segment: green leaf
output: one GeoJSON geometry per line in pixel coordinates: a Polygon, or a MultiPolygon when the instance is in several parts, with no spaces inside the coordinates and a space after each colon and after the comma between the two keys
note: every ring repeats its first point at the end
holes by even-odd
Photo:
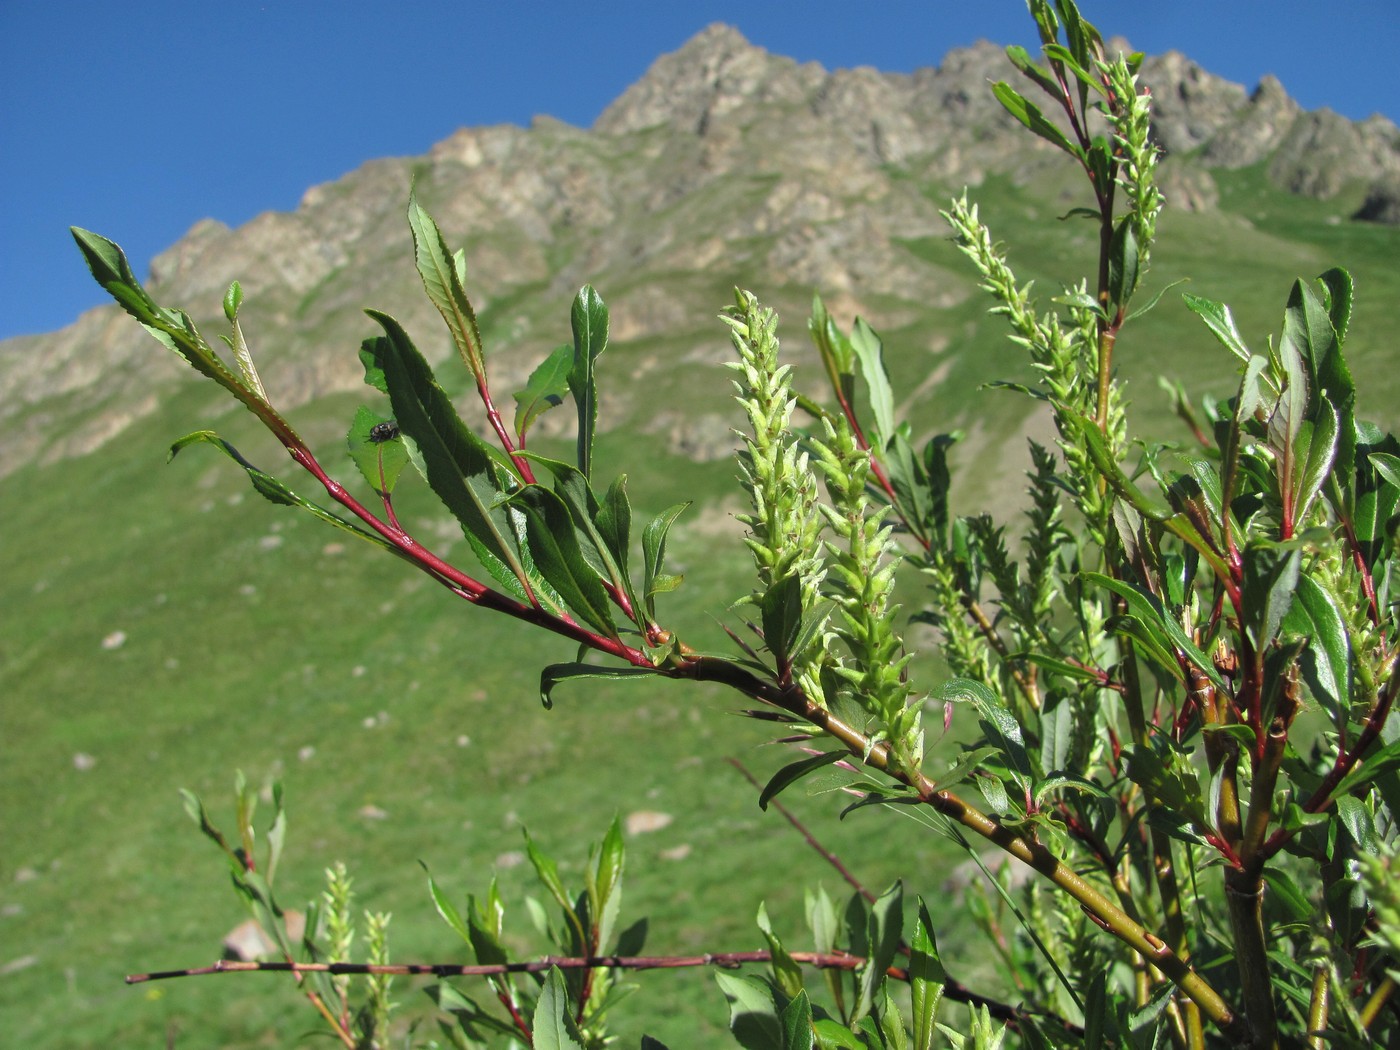
{"type": "Polygon", "coordinates": [[[987,745],[964,753],[955,764],[945,773],[934,779],[939,790],[946,790],[960,783],[973,771],[980,770],[986,758],[1000,753],[1000,748],[991,745],[987,745]]]}
{"type": "Polygon", "coordinates": [[[493,878],[484,908],[473,896],[468,898],[468,924],[470,943],[477,963],[481,965],[499,965],[507,962],[507,955],[501,943],[503,920],[503,908],[496,883],[493,878]]]}
{"type": "Polygon", "coordinates": [[[492,576],[519,598],[532,593],[531,579],[517,549],[516,525],[511,520],[509,510],[496,506],[503,485],[497,466],[485,444],[464,425],[428,365],[397,321],[384,313],[367,312],[387,333],[370,346],[375,363],[384,373],[396,422],[421,460],[423,473],[433,491],[460,523],[479,560],[492,576]]]}
{"type": "Polygon", "coordinates": [[[1102,1050],[1105,1046],[1105,1037],[1109,1022],[1107,988],[1107,974],[1105,969],[1099,967],[1092,976],[1085,1001],[1083,1050],[1102,1050]]]}
{"type": "Polygon", "coordinates": [[[1382,776],[1400,768],[1400,738],[1365,756],[1339,783],[1333,793],[1337,797],[1344,796],[1382,776]]]}
{"type": "Polygon", "coordinates": [[[609,487],[595,514],[594,524],[607,552],[611,554],[613,562],[621,576],[621,583],[630,585],[630,576],[628,572],[631,520],[631,509],[626,490],[627,475],[619,475],[609,487]]]}
{"type": "Polygon", "coordinates": [[[869,397],[874,418],[877,440],[873,443],[877,449],[884,449],[895,432],[893,393],[890,385],[888,371],[884,363],[882,343],[879,337],[863,319],[857,317],[850,339],[850,347],[859,361],[869,397]]]}
{"type": "Polygon", "coordinates": [[[568,385],[578,409],[577,459],[579,470],[587,477],[591,477],[591,461],[597,414],[597,394],[594,367],[597,358],[607,346],[609,319],[607,307],[591,285],[586,285],[577,294],[570,314],[573,333],[573,362],[568,378],[568,385]]]}
{"type": "MultiPolygon", "coordinates": [[[[484,1035],[477,1030],[478,1026],[507,1040],[518,1038],[519,1030],[513,1025],[484,1010],[473,1000],[465,996],[452,985],[441,983],[425,988],[426,993],[442,1011],[452,1014],[467,1037],[482,1045],[485,1041],[484,1035]]],[[[455,1033],[444,1027],[451,1037],[455,1038],[455,1033]]]]}
{"type": "Polygon", "coordinates": [[[1300,658],[1300,665],[1304,676],[1315,698],[1328,710],[1334,721],[1346,717],[1351,701],[1350,691],[1352,656],[1350,637],[1340,610],[1332,597],[1310,574],[1304,573],[1297,580],[1296,598],[1283,624],[1285,630],[1309,636],[1309,645],[1300,658]]]}
{"type": "Polygon", "coordinates": [[[408,450],[398,436],[399,432],[396,423],[361,406],[357,411],[347,436],[347,447],[352,460],[368,484],[380,495],[391,495],[400,475],[409,462],[408,450]]]}
{"type": "Polygon", "coordinates": [[[569,376],[573,366],[574,352],[572,346],[564,345],[552,352],[531,374],[524,389],[514,394],[517,407],[514,424],[516,433],[523,447],[528,430],[538,417],[551,408],[562,404],[564,398],[569,392],[569,376]]]}
{"type": "MultiPolygon", "coordinates": [[[[766,906],[761,902],[757,914],[756,922],[768,945],[770,954],[770,964],[774,977],[774,983],[784,997],[791,999],[801,993],[803,986],[803,978],[801,969],[784,947],[773,929],[766,910],[766,906]]],[[[810,1027],[810,1016],[807,1023],[810,1027]]]]}
{"type": "Polygon", "coordinates": [[[1368,462],[1375,470],[1377,474],[1392,486],[1400,490],[1400,457],[1392,454],[1377,452],[1370,452],[1367,458],[1368,462]]]}
{"type": "Polygon", "coordinates": [[[1211,660],[1198,648],[1175,618],[1167,613],[1159,598],[1147,591],[1125,581],[1120,581],[1098,573],[1084,572],[1080,577],[1087,583],[1098,585],[1125,599],[1130,614],[1155,634],[1164,637],[1171,647],[1181,653],[1219,689],[1225,690],[1226,686],[1211,660]]]}
{"type": "Polygon", "coordinates": [[[993,94],[1012,116],[1033,132],[1074,157],[1082,157],[1082,150],[1071,142],[1059,128],[1046,117],[1040,108],[1023,97],[1004,81],[997,81],[992,88],[993,94]]]}
{"type": "Polygon", "coordinates": [[[814,1021],[813,1028],[821,1050],[870,1050],[872,1044],[864,1040],[834,1018],[824,1017],[814,1021]]]}
{"type": "Polygon", "coordinates": [[[1371,815],[1364,802],[1350,795],[1340,794],[1333,799],[1338,815],[1353,841],[1359,849],[1366,853],[1377,854],[1379,850],[1374,826],[1371,815]]]}
{"type": "Polygon", "coordinates": [[[849,751],[839,750],[805,758],[785,766],[778,770],[763,788],[758,801],[761,809],[766,810],[771,800],[792,784],[818,769],[850,757],[849,751]]]}
{"type": "Polygon", "coordinates": [[[244,459],[234,446],[212,431],[198,431],[184,436],[171,446],[168,459],[173,459],[179,452],[190,445],[203,443],[213,445],[244,469],[257,492],[272,503],[299,508],[325,522],[383,549],[399,555],[398,549],[378,534],[345,519],[311,501],[300,496],[273,476],[262,471],[244,459]]]}
{"type": "Polygon", "coordinates": [[[1058,81],[1039,66],[1026,49],[1018,45],[1013,45],[1006,48],[1007,57],[1021,73],[1033,81],[1047,94],[1058,101],[1063,94],[1058,81]]]}
{"type": "Polygon", "coordinates": [[[96,281],[161,344],[231,393],[265,423],[285,445],[302,444],[296,432],[270,405],[257,389],[252,388],[229,369],[199,333],[192,320],[183,312],[160,307],[135,277],[121,248],[107,238],[77,227],[69,227],[96,281]]]}
{"type": "Polygon", "coordinates": [[[594,914],[598,917],[597,948],[605,951],[611,942],[611,936],[620,908],[622,894],[621,889],[625,866],[625,850],[620,819],[615,815],[600,845],[593,883],[596,900],[592,901],[594,914]]]}
{"type": "Polygon", "coordinates": [[[1269,869],[1264,871],[1263,876],[1269,888],[1269,900],[1281,906],[1291,921],[1298,922],[1306,922],[1314,915],[1314,909],[1312,904],[1289,875],[1281,870],[1269,869]]]}
{"type": "Polygon", "coordinates": [[[527,829],[522,829],[526,841],[527,855],[541,884],[548,890],[550,894],[567,915],[578,921],[573,904],[559,874],[556,862],[536,846],[527,829]]]}
{"type": "Polygon", "coordinates": [[[428,875],[429,889],[436,909],[445,922],[467,943],[471,944],[471,936],[468,926],[450,900],[434,880],[426,863],[420,860],[420,864],[428,875]]]}
{"type": "Polygon", "coordinates": [[[947,981],[947,975],[938,950],[933,926],[924,900],[918,899],[918,924],[911,944],[908,971],[911,993],[913,1050],[934,1050],[936,1035],[936,1015],[947,981]]]}
{"type": "Polygon", "coordinates": [[[1109,798],[1108,793],[1098,784],[1080,775],[1061,772],[1052,772],[1034,786],[1033,799],[1038,806],[1048,797],[1062,789],[1071,788],[1101,798],[1109,798]]]}
{"type": "Polygon", "coordinates": [[[411,194],[408,210],[408,218],[414,241],[416,265],[428,296],[445,321],[459,354],[479,385],[486,385],[486,374],[480,334],[474,311],[463,289],[457,266],[436,223],[411,194]]]}
{"type": "Polygon", "coordinates": [[[655,620],[654,596],[658,593],[671,590],[679,585],[679,577],[664,575],[667,534],[677,517],[690,506],[689,502],[674,505],[661,513],[646,526],[643,532],[643,596],[648,616],[655,620]]]}
{"type": "Polygon", "coordinates": [[[760,601],[761,620],[765,643],[775,660],[781,673],[788,670],[797,654],[792,649],[802,625],[803,612],[800,577],[794,575],[788,575],[771,584],[760,601]]]}
{"type": "Polygon", "coordinates": [[[1238,357],[1242,363],[1247,363],[1252,355],[1238,331],[1229,307],[1223,303],[1207,299],[1184,291],[1181,296],[1190,310],[1202,318],[1221,344],[1238,357]]]}
{"type": "Polygon", "coordinates": [[[626,665],[610,667],[577,662],[547,665],[541,673],[540,689],[543,705],[547,708],[552,707],[552,694],[555,687],[562,682],[583,679],[599,679],[650,678],[655,680],[657,672],[649,668],[626,665]]]}
{"type": "Polygon", "coordinates": [[[219,337],[233,352],[245,385],[263,402],[267,402],[267,396],[239,323],[238,313],[243,301],[243,293],[240,283],[235,280],[230,284],[223,301],[224,314],[231,327],[231,335],[219,337]]]}
{"type": "Polygon", "coordinates": [[[898,952],[902,935],[902,883],[897,881],[872,904],[868,921],[867,944],[867,961],[858,969],[859,997],[851,1019],[858,1020],[868,1015],[874,1006],[877,994],[886,979],[886,973],[898,952]]]}
{"type": "Polygon", "coordinates": [[[532,1050],[584,1050],[583,1036],[573,1018],[563,976],[558,966],[551,966],[549,970],[537,1002],[532,1022],[532,1050]]]}
{"type": "Polygon", "coordinates": [[[996,746],[1022,789],[1029,789],[1032,781],[1032,769],[1020,726],[1014,715],[1004,707],[1001,701],[985,684],[971,679],[955,678],[947,682],[934,699],[946,702],[971,702],[979,712],[982,726],[990,744],[996,746]]]}
{"type": "Polygon", "coordinates": [[[1214,826],[1203,803],[1203,795],[1197,775],[1180,756],[1171,766],[1151,746],[1135,743],[1126,750],[1128,778],[1169,811],[1187,817],[1194,826],[1202,831],[1210,831],[1214,826]]]}
{"type": "Polygon", "coordinates": [[[612,620],[610,601],[596,571],[585,558],[581,550],[570,509],[558,495],[538,485],[528,485],[510,498],[508,505],[519,508],[524,514],[529,548],[535,567],[552,588],[560,595],[571,611],[590,627],[607,637],[615,639],[619,636],[612,620]]]}
{"type": "Polygon", "coordinates": [[[1062,699],[1051,712],[1042,711],[1040,718],[1041,747],[1040,768],[1045,772],[1063,770],[1070,755],[1075,733],[1075,724],[1073,706],[1067,699],[1062,699]]]}
{"type": "Polygon", "coordinates": [[[808,324],[810,335],[819,352],[830,383],[839,400],[845,405],[853,408],[854,392],[854,351],[850,343],[828,313],[820,296],[814,295],[812,311],[808,324]]]}
{"type": "Polygon", "coordinates": [[[1143,492],[1125,474],[1109,446],[1107,439],[1094,421],[1080,414],[1065,409],[1062,415],[1065,424],[1070,427],[1089,453],[1096,467],[1116,493],[1137,511],[1152,520],[1162,522],[1168,521],[1172,514],[1170,508],[1143,492]]]}
{"type": "Polygon", "coordinates": [[[1296,480],[1294,485],[1293,520],[1295,524],[1305,522],[1311,506],[1333,469],[1339,446],[1339,420],[1336,408],[1324,401],[1319,407],[1313,422],[1303,427],[1295,450],[1296,480]]]}
{"type": "Polygon", "coordinates": [[[783,1043],[785,1050],[814,1050],[814,1034],[812,1024],[812,1009],[806,991],[799,987],[782,1013],[783,1043]]]}
{"type": "Polygon", "coordinates": [[[1120,309],[1124,308],[1134,294],[1140,276],[1139,249],[1131,217],[1126,217],[1116,226],[1110,246],[1108,287],[1111,301],[1120,309]]]}
{"type": "Polygon", "coordinates": [[[1240,616],[1242,625],[1253,642],[1256,651],[1261,651],[1276,639],[1284,618],[1292,604],[1298,583],[1302,552],[1297,546],[1285,547],[1255,542],[1242,550],[1243,576],[1240,616]]]}
{"type": "Polygon", "coordinates": [[[583,559],[597,576],[610,583],[617,593],[625,595],[639,626],[646,626],[627,569],[627,559],[630,528],[630,507],[625,494],[626,477],[622,476],[615,480],[601,505],[586,477],[572,465],[531,453],[523,453],[526,457],[547,467],[555,477],[554,492],[564,503],[573,522],[578,548],[583,559]]]}
{"type": "Polygon", "coordinates": [[[753,976],[739,976],[717,971],[714,977],[730,1004],[730,1029],[736,1041],[747,1050],[783,1050],[783,1028],[774,991],[765,981],[753,976]]]}

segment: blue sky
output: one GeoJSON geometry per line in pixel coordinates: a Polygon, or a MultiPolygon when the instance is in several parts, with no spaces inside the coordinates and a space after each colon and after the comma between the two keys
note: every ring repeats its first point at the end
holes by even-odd
{"type": "MultiPolygon", "coordinates": [[[[0,337],[61,327],[103,300],[65,231],[73,223],[104,233],[125,246],[138,272],[202,217],[237,225],[268,209],[292,210],[306,187],[337,178],[371,157],[420,154],[460,126],[526,122],[542,112],[584,127],[656,58],[715,20],[727,22],[770,51],[836,68],[864,64],[898,72],[938,63],[949,49],[983,38],[1036,47],[1032,24],[1021,0],[785,0],[700,0],[607,3],[441,0],[0,0],[0,337]]],[[[1118,0],[1081,0],[1083,13],[1106,34],[1121,34],[1148,53],[1180,49],[1211,71],[1250,86],[1273,72],[1306,108],[1327,106],[1356,119],[1378,111],[1400,120],[1395,58],[1400,52],[1400,9],[1394,0],[1118,0]]]]}

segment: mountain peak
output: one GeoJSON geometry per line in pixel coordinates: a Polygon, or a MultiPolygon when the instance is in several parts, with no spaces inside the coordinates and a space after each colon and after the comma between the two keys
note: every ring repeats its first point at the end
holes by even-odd
{"type": "Polygon", "coordinates": [[[737,28],[717,22],[700,31],[676,51],[657,58],[643,77],[603,111],[593,129],[608,135],[623,134],[662,125],[703,135],[711,119],[746,105],[787,99],[800,100],[811,85],[826,74],[815,62],[800,67],[795,60],[774,55],[748,41],[737,28]]]}

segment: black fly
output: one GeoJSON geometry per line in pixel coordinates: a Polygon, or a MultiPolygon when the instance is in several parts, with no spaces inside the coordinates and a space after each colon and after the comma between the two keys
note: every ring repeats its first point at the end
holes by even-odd
{"type": "Polygon", "coordinates": [[[390,420],[376,424],[370,428],[368,436],[370,441],[377,444],[387,442],[399,436],[400,430],[395,421],[390,420]]]}

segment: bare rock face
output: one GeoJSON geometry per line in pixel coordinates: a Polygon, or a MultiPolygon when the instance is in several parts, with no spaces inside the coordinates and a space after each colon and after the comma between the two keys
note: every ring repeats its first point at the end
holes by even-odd
{"type": "Polygon", "coordinates": [[[1190,152],[1212,139],[1249,100],[1244,87],[1209,73],[1179,52],[1171,51],[1161,56],[1147,59],[1142,68],[1141,78],[1151,86],[1153,102],[1153,132],[1156,140],[1169,155],[1190,152]]]}
{"type": "Polygon", "coordinates": [[[1297,116],[1270,162],[1268,172],[1275,183],[1296,194],[1323,199],[1333,197],[1355,179],[1359,170],[1381,179],[1400,177],[1400,153],[1394,136],[1386,136],[1384,125],[1353,122],[1327,109],[1297,116]]]}
{"type": "Polygon", "coordinates": [[[1352,217],[1358,220],[1393,225],[1400,225],[1400,179],[1393,179],[1388,181],[1376,183],[1369,191],[1362,205],[1352,217]]]}
{"type": "MultiPolygon", "coordinates": [[[[584,282],[606,289],[615,314],[614,342],[641,347],[664,337],[683,360],[707,365],[725,354],[724,341],[694,320],[709,317],[733,281],[762,278],[765,294],[801,304],[815,288],[877,322],[954,304],[973,292],[972,282],[938,267],[917,245],[946,235],[937,199],[995,175],[1033,187],[1058,160],[1051,146],[1026,134],[991,95],[989,79],[1016,79],[1000,47],[984,42],[948,53],[940,67],[894,75],[867,68],[831,71],[766,52],[726,25],[713,25],[655,64],[586,130],[541,117],[529,127],[461,128],[421,157],[375,160],[331,183],[310,188],[294,213],[267,213],[236,229],[205,219],[152,262],[149,285],[159,301],[187,308],[213,341],[222,326],[219,303],[230,280],[240,280],[247,295],[242,320],[266,384],[285,408],[362,385],[355,348],[375,331],[361,307],[390,309],[434,363],[451,353],[436,314],[419,292],[403,211],[411,182],[452,241],[466,245],[473,294],[500,389],[517,389],[537,361],[567,337],[567,314],[558,307],[584,282]]],[[[1327,111],[1305,114],[1273,77],[1248,92],[1174,53],[1145,60],[1141,78],[1156,97],[1155,136],[1169,156],[1161,175],[1171,206],[1205,212],[1219,204],[1213,169],[1264,165],[1269,178],[1291,192],[1329,198],[1356,182],[1376,185],[1357,218],[1400,223],[1400,128],[1379,116],[1355,124],[1327,111]]],[[[90,312],[61,332],[0,343],[0,471],[92,451],[116,439],[186,376],[115,306],[90,312]]],[[[652,374],[632,363],[637,379],[618,418],[702,459],[717,454],[730,438],[699,407],[689,423],[666,418],[643,391],[652,374]]]]}
{"type": "Polygon", "coordinates": [[[1276,150],[1284,140],[1300,112],[1300,108],[1287,94],[1280,82],[1272,76],[1266,76],[1250,96],[1247,104],[1234,112],[1230,119],[1205,145],[1202,158],[1208,165],[1233,169],[1245,167],[1261,162],[1276,150]]]}

